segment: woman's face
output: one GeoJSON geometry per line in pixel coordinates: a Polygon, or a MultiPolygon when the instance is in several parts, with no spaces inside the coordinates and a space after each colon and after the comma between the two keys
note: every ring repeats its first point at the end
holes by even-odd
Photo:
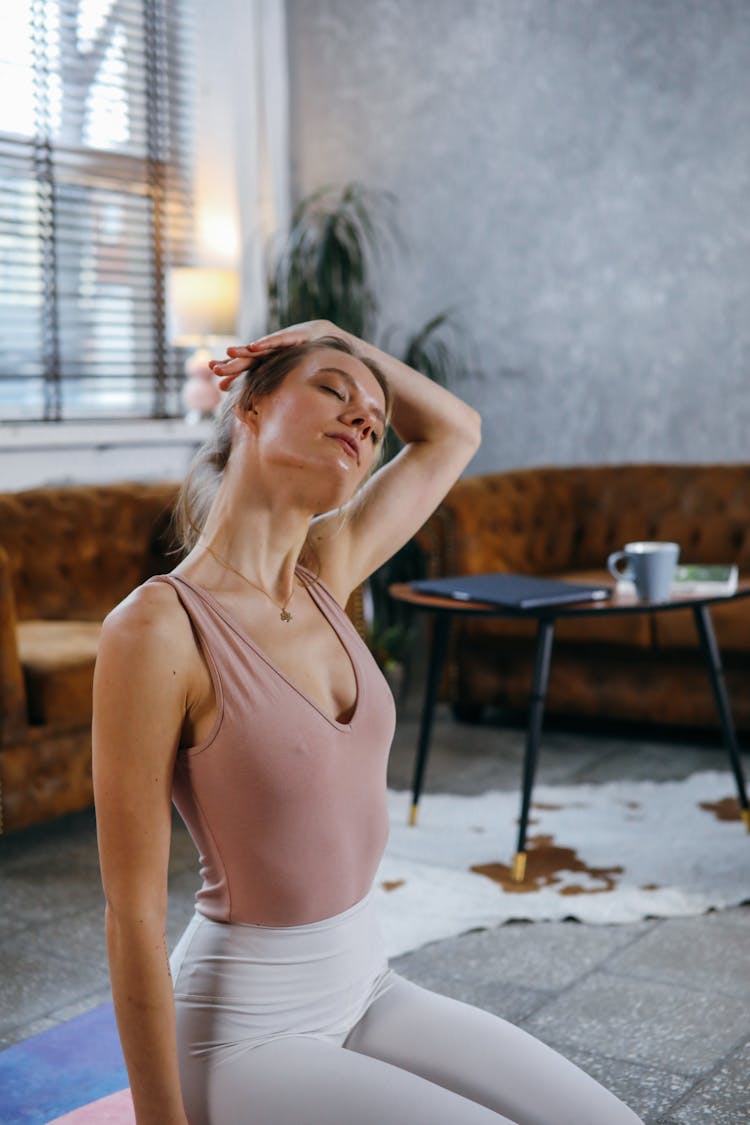
{"type": "Polygon", "coordinates": [[[326,493],[326,501],[330,507],[338,506],[352,496],[378,456],[385,429],[385,401],[383,392],[373,373],[357,359],[335,349],[321,349],[308,354],[275,391],[254,401],[257,413],[247,416],[257,435],[259,456],[277,470],[293,474],[315,470],[314,479],[318,488],[326,493]]]}

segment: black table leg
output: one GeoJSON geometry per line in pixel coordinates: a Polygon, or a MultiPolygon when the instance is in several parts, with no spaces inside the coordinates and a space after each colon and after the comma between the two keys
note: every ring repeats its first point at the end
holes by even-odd
{"type": "Polygon", "coordinates": [[[693,607],[694,618],[701,646],[706,662],[721,726],[724,744],[729,756],[737,787],[742,818],[750,832],[750,811],[745,780],[720,657],[708,606],[703,604],[693,607]]]}
{"type": "Polygon", "coordinates": [[[525,843],[531,798],[538,756],[549,675],[555,620],[540,618],[538,622],[533,675],[523,774],[523,785],[517,848],[512,867],[512,877],[515,882],[524,882],[526,863],[525,843]]]}
{"type": "Polygon", "coordinates": [[[450,622],[450,614],[437,613],[432,616],[434,624],[431,650],[421,720],[417,755],[413,783],[413,797],[409,820],[410,826],[415,826],[417,822],[418,806],[429,750],[434,712],[447,646],[450,622]]]}

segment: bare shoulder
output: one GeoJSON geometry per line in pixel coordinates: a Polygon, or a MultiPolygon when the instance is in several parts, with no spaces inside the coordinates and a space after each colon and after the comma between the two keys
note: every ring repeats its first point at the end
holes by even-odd
{"type": "Polygon", "coordinates": [[[93,779],[103,876],[109,901],[114,897],[126,911],[163,911],[171,824],[170,804],[175,766],[188,703],[190,650],[195,646],[182,643],[190,634],[190,624],[173,589],[167,583],[152,583],[136,589],[109,613],[103,624],[94,677],[92,740],[93,779]]]}
{"type": "Polygon", "coordinates": [[[108,614],[103,623],[100,648],[113,656],[136,660],[169,656],[172,662],[182,663],[193,648],[191,624],[173,587],[165,582],[154,582],[139,587],[133,591],[108,614]]]}

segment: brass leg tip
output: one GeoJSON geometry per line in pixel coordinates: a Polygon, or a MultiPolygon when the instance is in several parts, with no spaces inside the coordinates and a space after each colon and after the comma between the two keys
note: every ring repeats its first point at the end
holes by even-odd
{"type": "Polygon", "coordinates": [[[745,824],[747,831],[750,832],[750,808],[746,809],[741,809],[741,816],[745,824]]]}
{"type": "Polygon", "coordinates": [[[416,803],[411,806],[409,817],[409,826],[414,827],[417,825],[418,815],[418,806],[416,803]]]}
{"type": "Polygon", "coordinates": [[[512,867],[512,881],[519,883],[523,882],[525,878],[526,868],[526,861],[527,857],[525,852],[517,852],[514,857],[512,867]]]}

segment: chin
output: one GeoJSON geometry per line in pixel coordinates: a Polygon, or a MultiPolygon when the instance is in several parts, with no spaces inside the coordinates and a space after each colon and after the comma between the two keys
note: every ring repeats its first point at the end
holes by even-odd
{"type": "Polygon", "coordinates": [[[350,465],[338,464],[327,461],[304,465],[298,462],[297,467],[301,472],[299,477],[298,495],[310,497],[310,506],[318,514],[330,512],[346,504],[355,496],[363,482],[363,473],[361,467],[355,464],[350,465]]]}

